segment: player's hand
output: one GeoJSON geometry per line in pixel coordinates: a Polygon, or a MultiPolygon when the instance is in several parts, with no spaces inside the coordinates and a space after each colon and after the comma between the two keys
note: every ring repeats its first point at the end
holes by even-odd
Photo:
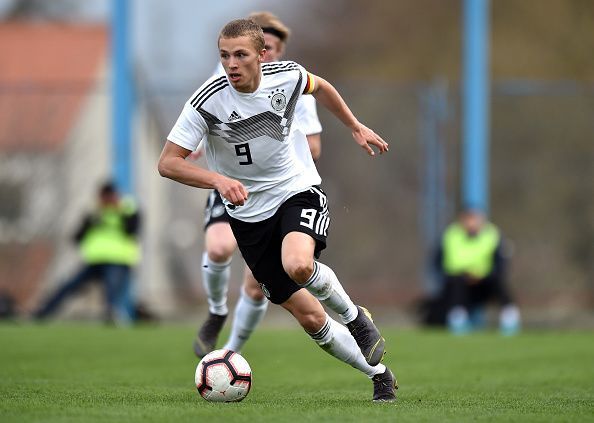
{"type": "Polygon", "coordinates": [[[370,156],[374,156],[375,152],[372,148],[374,145],[378,150],[381,155],[385,152],[388,152],[388,143],[386,142],[377,134],[374,131],[362,124],[359,124],[356,128],[352,130],[352,135],[355,140],[370,156]]]}
{"type": "Polygon", "coordinates": [[[215,185],[215,189],[227,200],[236,206],[240,206],[244,205],[247,200],[248,196],[248,192],[241,182],[234,179],[228,178],[224,176],[221,176],[215,185]]]}

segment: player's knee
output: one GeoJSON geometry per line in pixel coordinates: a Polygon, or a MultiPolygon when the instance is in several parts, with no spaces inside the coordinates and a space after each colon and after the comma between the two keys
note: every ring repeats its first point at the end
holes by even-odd
{"type": "Polygon", "coordinates": [[[283,265],[285,271],[289,276],[292,280],[301,285],[305,283],[313,273],[313,259],[306,259],[299,257],[291,257],[286,260],[283,265]]]}
{"type": "Polygon", "coordinates": [[[231,257],[234,251],[234,247],[223,243],[211,245],[207,248],[207,252],[209,260],[215,263],[223,263],[228,261],[231,257]]]}
{"type": "Polygon", "coordinates": [[[237,244],[232,232],[228,224],[218,223],[211,225],[207,228],[205,238],[205,249],[209,258],[213,262],[220,263],[227,262],[231,257],[237,247],[237,244]]]}

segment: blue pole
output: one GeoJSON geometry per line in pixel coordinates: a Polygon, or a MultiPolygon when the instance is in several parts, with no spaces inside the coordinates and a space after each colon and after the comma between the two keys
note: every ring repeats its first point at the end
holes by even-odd
{"type": "Polygon", "coordinates": [[[125,194],[133,194],[131,131],[131,123],[133,108],[133,85],[131,61],[129,49],[128,24],[129,0],[112,0],[111,50],[112,56],[112,174],[118,189],[125,194]]]}
{"type": "Polygon", "coordinates": [[[488,199],[489,149],[489,106],[490,98],[489,87],[490,83],[489,66],[489,0],[464,0],[464,14],[463,48],[464,64],[463,87],[463,168],[462,199],[465,206],[481,209],[487,213],[489,205],[488,199]]]}

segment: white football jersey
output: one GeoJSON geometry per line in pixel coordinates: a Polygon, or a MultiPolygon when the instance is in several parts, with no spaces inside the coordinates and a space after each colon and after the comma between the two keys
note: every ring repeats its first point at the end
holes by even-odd
{"type": "Polygon", "coordinates": [[[191,151],[195,150],[202,139],[206,135],[204,146],[209,169],[243,183],[249,194],[245,205],[235,207],[223,198],[229,214],[236,219],[248,222],[262,221],[272,216],[284,201],[295,194],[322,182],[312,159],[304,130],[294,123],[297,102],[304,92],[312,90],[313,78],[296,62],[285,62],[263,63],[261,83],[254,93],[237,92],[229,83],[226,76],[213,76],[202,85],[185,104],[183,110],[167,139],[191,151]]]}

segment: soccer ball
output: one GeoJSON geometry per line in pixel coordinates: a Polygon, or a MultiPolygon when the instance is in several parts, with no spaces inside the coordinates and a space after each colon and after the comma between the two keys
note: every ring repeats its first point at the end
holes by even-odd
{"type": "Polygon", "coordinates": [[[242,400],[246,397],[250,390],[252,381],[252,376],[251,369],[247,361],[240,355],[232,351],[223,349],[213,351],[203,357],[196,368],[195,379],[196,388],[201,396],[206,400],[212,402],[237,402],[242,400]]]}

